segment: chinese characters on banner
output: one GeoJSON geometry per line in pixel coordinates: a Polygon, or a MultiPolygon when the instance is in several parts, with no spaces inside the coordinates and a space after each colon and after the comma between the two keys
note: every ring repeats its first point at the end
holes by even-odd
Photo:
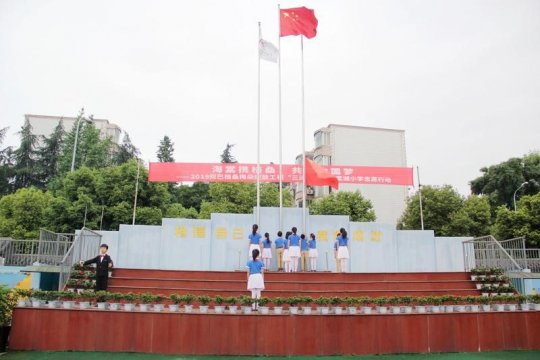
{"type": "MultiPolygon", "coordinates": [[[[257,182],[257,166],[253,164],[223,163],[150,163],[149,170],[149,182],[156,182],[257,182]]],[[[400,185],[413,186],[413,169],[405,167],[377,167],[355,166],[325,166],[331,175],[335,175],[340,183],[391,185],[400,185]]],[[[260,182],[279,182],[279,166],[275,164],[260,164],[260,182]]],[[[302,165],[283,165],[283,183],[302,182],[302,165]]]]}

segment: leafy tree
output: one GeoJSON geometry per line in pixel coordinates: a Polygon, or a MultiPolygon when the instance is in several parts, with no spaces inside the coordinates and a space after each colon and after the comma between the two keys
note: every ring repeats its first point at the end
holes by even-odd
{"type": "Polygon", "coordinates": [[[60,120],[53,132],[49,137],[42,137],[42,145],[38,150],[39,178],[42,186],[48,184],[58,173],[58,162],[62,152],[64,133],[64,129],[62,120],[60,120]]]}
{"type": "Polygon", "coordinates": [[[26,120],[19,133],[20,137],[20,146],[14,151],[13,156],[15,163],[14,172],[15,170],[15,179],[14,183],[15,189],[26,187],[39,184],[37,178],[35,171],[36,165],[36,148],[37,137],[32,134],[32,128],[28,120],[26,120]]]}
{"type": "Polygon", "coordinates": [[[376,220],[376,215],[371,202],[362,196],[359,191],[353,192],[339,191],[341,192],[333,192],[322,198],[314,200],[309,207],[310,213],[316,215],[349,215],[351,221],[363,222],[374,221],[376,220]]]}
{"type": "Polygon", "coordinates": [[[139,149],[136,148],[132,143],[128,133],[124,132],[122,143],[114,154],[113,157],[113,164],[120,165],[125,163],[132,159],[136,159],[140,153],[139,149]]]}
{"type": "Polygon", "coordinates": [[[37,239],[39,236],[39,229],[47,225],[45,214],[48,207],[52,199],[51,194],[37,189],[33,187],[19,189],[14,193],[0,198],[0,236],[7,236],[19,239],[37,239]]]}
{"type": "Polygon", "coordinates": [[[166,135],[165,135],[161,141],[158,147],[157,156],[159,162],[173,162],[175,161],[174,156],[174,144],[170,138],[166,135]]]}
{"type": "Polygon", "coordinates": [[[496,237],[500,240],[525,236],[527,247],[536,247],[540,246],[540,193],[523,196],[519,201],[517,211],[510,210],[504,206],[500,206],[497,210],[497,215],[492,230],[496,237]]]}
{"type": "MultiPolygon", "coordinates": [[[[0,148],[0,196],[6,194],[11,193],[12,189],[14,172],[14,167],[13,152],[11,147],[4,148],[0,148]]],[[[8,128],[0,129],[0,146],[2,146],[5,136],[7,132],[8,128]]]]}
{"type": "Polygon", "coordinates": [[[472,236],[476,237],[490,234],[491,218],[491,208],[488,199],[483,196],[470,195],[464,202],[461,208],[452,216],[450,225],[449,234],[453,236],[472,236]]]}
{"type": "MultiPolygon", "coordinates": [[[[512,158],[504,162],[480,169],[483,175],[471,181],[471,190],[473,194],[486,195],[493,209],[501,205],[513,208],[513,195],[516,190],[524,181],[535,180],[537,185],[540,181],[540,152],[533,152],[521,158],[512,158]]],[[[532,182],[531,185],[524,187],[521,191],[521,195],[533,195],[539,191],[539,187],[532,182]]]]}
{"type": "Polygon", "coordinates": [[[180,203],[185,209],[193,208],[197,211],[199,211],[201,206],[201,202],[210,200],[209,189],[209,184],[202,182],[196,182],[191,185],[181,185],[172,189],[174,202],[180,203]]]}
{"type": "Polygon", "coordinates": [[[184,208],[181,204],[177,203],[173,204],[171,204],[167,206],[165,213],[165,217],[170,218],[183,218],[194,219],[198,218],[198,213],[196,209],[192,207],[188,209],[184,208]]]}
{"type": "Polygon", "coordinates": [[[237,161],[233,155],[232,154],[232,148],[236,145],[227,143],[226,147],[221,155],[221,163],[237,163],[237,161]]]}
{"type": "MultiPolygon", "coordinates": [[[[423,207],[424,228],[434,230],[436,236],[452,236],[450,226],[452,217],[461,209],[464,200],[457,191],[449,185],[445,185],[441,187],[431,186],[423,186],[421,191],[423,207]]],[[[398,223],[398,229],[421,229],[419,201],[419,195],[416,193],[408,199],[406,208],[398,223]]]]}

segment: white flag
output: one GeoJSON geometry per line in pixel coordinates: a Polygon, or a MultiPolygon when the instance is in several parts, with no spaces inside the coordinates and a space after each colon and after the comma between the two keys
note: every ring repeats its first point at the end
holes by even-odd
{"type": "Polygon", "coordinates": [[[259,55],[261,59],[272,62],[277,63],[278,59],[279,51],[276,46],[269,42],[261,38],[259,41],[259,55]]]}

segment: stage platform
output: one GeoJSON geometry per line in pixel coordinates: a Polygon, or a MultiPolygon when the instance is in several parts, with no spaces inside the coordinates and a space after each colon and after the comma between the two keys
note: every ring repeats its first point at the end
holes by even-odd
{"type": "MultiPolygon", "coordinates": [[[[386,296],[418,296],[441,295],[449,294],[462,296],[471,295],[476,296],[480,294],[471,280],[469,274],[464,272],[429,272],[407,273],[338,273],[320,272],[290,273],[268,272],[264,275],[266,288],[263,295],[269,297],[316,296],[367,296],[371,297],[386,296]]],[[[249,294],[246,290],[246,272],[153,270],[133,269],[120,269],[113,270],[113,276],[109,281],[109,290],[113,292],[144,292],[168,295],[175,293],[180,294],[237,296],[243,294],[249,294]]]]}
{"type": "Polygon", "coordinates": [[[161,353],[165,354],[270,355],[310,355],[467,352],[522,349],[540,349],[540,311],[528,311],[476,313],[336,315],[253,315],[135,312],[116,311],[15,308],[9,346],[11,350],[65,351],[73,350],[90,351],[161,353]]]}

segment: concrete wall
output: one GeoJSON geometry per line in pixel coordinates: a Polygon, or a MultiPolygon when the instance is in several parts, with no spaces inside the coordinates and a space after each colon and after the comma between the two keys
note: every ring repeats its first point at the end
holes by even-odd
{"type": "MultiPolygon", "coordinates": [[[[215,270],[232,270],[243,269],[248,258],[248,236],[255,221],[255,214],[212,214],[211,220],[175,219],[163,219],[162,226],[130,225],[121,225],[118,232],[103,232],[103,241],[110,246],[109,252],[117,267],[156,269],[215,270]]],[[[466,238],[437,238],[432,231],[399,231],[388,225],[377,223],[365,223],[349,222],[348,216],[329,216],[307,215],[307,225],[309,232],[317,235],[319,252],[318,269],[335,271],[333,247],[337,231],[341,226],[348,230],[351,238],[349,272],[408,272],[463,271],[462,241],[466,238]]],[[[279,208],[262,208],[260,216],[260,233],[270,232],[272,241],[276,238],[279,224],[279,208]]],[[[284,229],[289,229],[296,225],[301,233],[302,210],[297,208],[288,208],[283,211],[284,229]]],[[[276,269],[276,258],[271,265],[276,269]]]]}

